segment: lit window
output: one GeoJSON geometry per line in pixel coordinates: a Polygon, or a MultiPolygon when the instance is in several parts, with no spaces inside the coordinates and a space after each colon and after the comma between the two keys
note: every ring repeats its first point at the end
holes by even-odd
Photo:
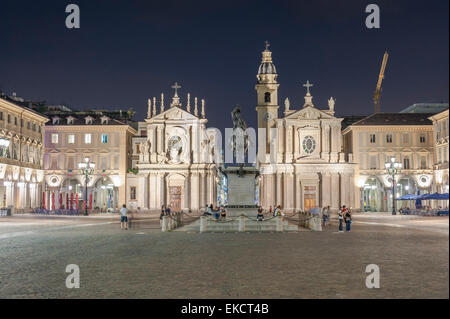
{"type": "Polygon", "coordinates": [[[420,143],[425,143],[426,140],[425,135],[420,135],[420,143]]]}
{"type": "Polygon", "coordinates": [[[85,144],[91,144],[92,135],[90,134],[85,134],[85,144]]]}
{"type": "Polygon", "coordinates": [[[74,144],[75,142],[75,135],[71,134],[69,135],[68,136],[68,144],[74,144]]]}
{"type": "Polygon", "coordinates": [[[392,135],[391,134],[387,134],[386,137],[386,142],[388,143],[392,143],[392,135]]]}
{"type": "Polygon", "coordinates": [[[136,200],[136,187],[132,186],[130,188],[130,199],[132,200],[136,200]]]}
{"type": "Polygon", "coordinates": [[[51,140],[52,144],[57,144],[58,142],[58,134],[52,134],[51,136],[51,140]]]}
{"type": "Polygon", "coordinates": [[[108,142],[108,135],[104,133],[103,133],[101,137],[101,140],[103,144],[109,143],[108,142]]]}

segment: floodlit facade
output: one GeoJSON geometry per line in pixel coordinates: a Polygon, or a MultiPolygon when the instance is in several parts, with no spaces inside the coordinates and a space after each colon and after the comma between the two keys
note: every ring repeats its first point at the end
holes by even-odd
{"type": "Polygon", "coordinates": [[[308,81],[305,85],[307,92],[304,105],[297,109],[291,108],[289,99],[285,99],[284,116],[278,117],[278,92],[279,84],[277,80],[278,74],[272,59],[272,53],[267,47],[262,53],[262,61],[258,71],[256,88],[257,94],[258,138],[259,197],[260,205],[267,209],[271,206],[281,205],[285,211],[309,210],[316,207],[331,206],[331,209],[336,210],[343,205],[350,207],[355,205],[354,194],[354,174],[355,166],[352,155],[343,152],[342,145],[341,123],[343,119],[334,116],[335,100],[330,97],[327,108],[319,109],[314,104],[310,89],[313,85],[308,81]]]}
{"type": "MultiPolygon", "coordinates": [[[[428,113],[375,113],[349,126],[343,131],[344,139],[344,151],[353,154],[355,162],[359,164],[355,170],[355,206],[366,211],[392,211],[392,177],[386,172],[385,163],[394,158],[402,165],[401,173],[396,177],[396,198],[407,194],[430,193],[433,181],[434,149],[433,129],[432,122],[427,118],[432,115],[428,113]]],[[[409,206],[407,202],[399,204],[409,206]]]]}
{"type": "Polygon", "coordinates": [[[88,159],[95,164],[93,173],[89,179],[86,203],[89,209],[104,211],[116,210],[126,203],[127,173],[131,166],[131,139],[138,132],[130,124],[125,112],[117,112],[97,111],[76,112],[70,111],[62,111],[58,112],[49,112],[50,119],[45,128],[45,152],[44,159],[45,181],[44,195],[47,209],[76,209],[76,201],[80,210],[84,208],[85,192],[85,178],[79,168],[79,164],[88,159]]]}
{"type": "Polygon", "coordinates": [[[3,94],[0,97],[0,208],[11,207],[15,212],[24,211],[28,211],[41,206],[41,193],[43,186],[44,173],[43,170],[43,138],[44,126],[48,119],[44,116],[36,112],[31,108],[33,102],[27,102],[22,99],[15,96],[10,97],[3,94]]]}
{"type": "MultiPolygon", "coordinates": [[[[434,115],[428,118],[433,122],[434,147],[435,165],[433,189],[435,192],[442,193],[449,193],[449,109],[434,115]]],[[[442,207],[448,207],[448,201],[438,201],[438,205],[442,207]]]]}

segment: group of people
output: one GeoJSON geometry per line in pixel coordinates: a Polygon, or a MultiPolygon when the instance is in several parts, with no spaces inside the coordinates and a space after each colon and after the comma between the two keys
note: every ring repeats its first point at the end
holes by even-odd
{"type": "Polygon", "coordinates": [[[211,203],[210,205],[206,207],[206,210],[203,215],[206,216],[215,216],[213,217],[217,220],[225,220],[228,212],[225,206],[221,205],[220,207],[213,207],[213,205],[211,203]]]}
{"type": "MultiPolygon", "coordinates": [[[[343,232],[343,227],[345,222],[345,227],[347,232],[350,232],[351,228],[352,220],[352,215],[351,208],[347,208],[344,204],[343,206],[339,208],[338,212],[339,232],[343,232]]],[[[328,225],[331,215],[331,211],[330,206],[327,206],[322,209],[322,224],[324,228],[328,225]]]]}

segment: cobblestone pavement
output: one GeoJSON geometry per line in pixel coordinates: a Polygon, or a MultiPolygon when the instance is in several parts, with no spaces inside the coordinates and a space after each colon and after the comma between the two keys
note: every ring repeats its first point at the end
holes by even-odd
{"type": "Polygon", "coordinates": [[[0,219],[0,266],[0,298],[449,298],[449,254],[448,217],[432,218],[404,219],[386,216],[356,216],[351,233],[337,233],[334,222],[323,232],[273,233],[218,233],[160,232],[158,218],[136,222],[131,230],[120,230],[116,218],[40,219],[38,223],[32,218],[0,219]],[[381,272],[381,289],[367,289],[365,285],[365,267],[369,264],[378,264],[381,272]],[[81,285],[80,289],[68,289],[65,285],[66,276],[65,269],[68,264],[76,264],[80,266],[81,285]]]}

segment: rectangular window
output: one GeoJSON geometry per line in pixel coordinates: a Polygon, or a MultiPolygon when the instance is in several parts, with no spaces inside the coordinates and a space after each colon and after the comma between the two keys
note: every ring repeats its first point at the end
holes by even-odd
{"type": "Polygon", "coordinates": [[[419,168],[424,169],[428,168],[427,167],[427,163],[426,158],[425,156],[421,156],[421,167],[419,168]]]}
{"type": "Polygon", "coordinates": [[[52,134],[51,136],[51,140],[52,144],[57,144],[58,142],[58,134],[52,134]]]}
{"type": "Polygon", "coordinates": [[[140,154],[140,144],[135,144],[136,148],[136,154],[140,154]]]}
{"type": "Polygon", "coordinates": [[[3,112],[0,112],[0,120],[3,120],[3,112]]]}
{"type": "Polygon", "coordinates": [[[101,135],[101,142],[104,144],[108,143],[108,135],[104,133],[101,135]]]}
{"type": "Polygon", "coordinates": [[[423,135],[420,135],[420,143],[425,143],[426,141],[425,135],[421,134],[423,135]]]}
{"type": "Polygon", "coordinates": [[[85,144],[91,144],[92,135],[90,133],[86,133],[88,134],[85,134],[85,144]]]}
{"type": "Polygon", "coordinates": [[[376,155],[371,155],[370,158],[370,169],[374,170],[377,169],[377,159],[376,155]]]}
{"type": "Polygon", "coordinates": [[[376,142],[376,138],[375,134],[370,134],[370,143],[375,143],[376,142]]]}
{"type": "Polygon", "coordinates": [[[392,134],[387,134],[386,137],[386,142],[388,143],[392,143],[392,134]]]}
{"type": "Polygon", "coordinates": [[[74,144],[75,142],[75,136],[74,134],[70,134],[69,136],[68,134],[68,144],[74,144]]]}
{"type": "Polygon", "coordinates": [[[147,137],[147,130],[141,130],[141,136],[143,137],[147,137]]]}
{"type": "Polygon", "coordinates": [[[405,157],[403,161],[403,168],[406,169],[410,169],[410,161],[408,157],[405,157]]]}
{"type": "Polygon", "coordinates": [[[14,117],[14,125],[16,125],[17,127],[18,123],[17,117],[14,117]]]}
{"type": "Polygon", "coordinates": [[[27,122],[27,129],[30,129],[30,122],[27,122]]]}
{"type": "Polygon", "coordinates": [[[11,123],[11,117],[9,113],[7,116],[7,122],[10,123],[11,123]]]}
{"type": "Polygon", "coordinates": [[[136,200],[136,188],[135,186],[131,186],[130,189],[130,199],[132,200],[136,200]]]}

